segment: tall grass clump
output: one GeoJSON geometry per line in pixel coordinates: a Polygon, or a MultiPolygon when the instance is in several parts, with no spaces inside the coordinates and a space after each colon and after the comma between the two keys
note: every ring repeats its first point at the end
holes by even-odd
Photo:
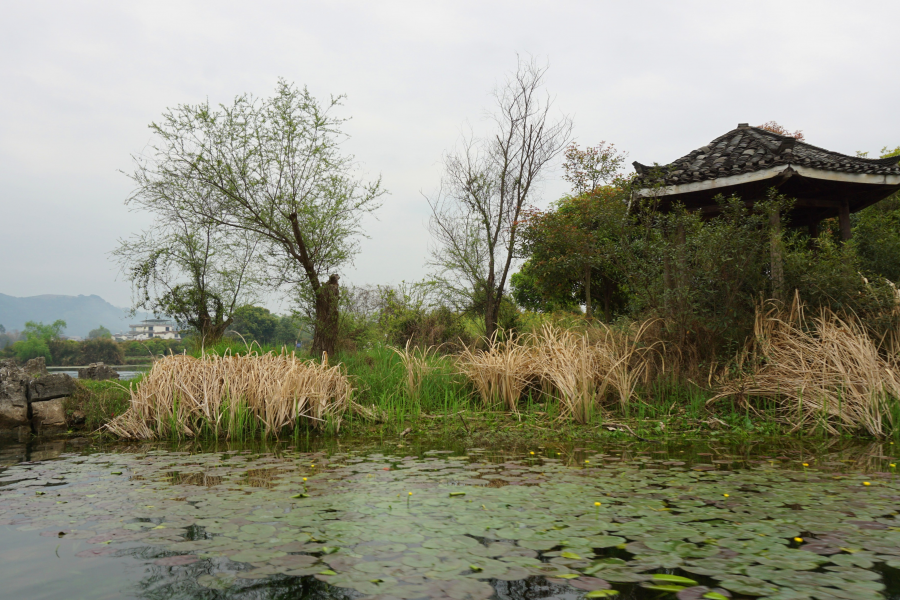
{"type": "Polygon", "coordinates": [[[603,397],[608,383],[608,379],[597,376],[599,354],[595,346],[590,343],[586,335],[568,330],[563,330],[545,324],[539,332],[529,337],[533,349],[531,355],[533,360],[535,373],[541,380],[544,396],[556,397],[559,403],[559,418],[571,417],[581,424],[590,421],[597,396],[603,397]]]}
{"type": "Polygon", "coordinates": [[[619,408],[627,409],[639,383],[646,383],[658,358],[657,343],[644,342],[653,322],[649,321],[621,328],[615,328],[603,324],[580,331],[565,329],[546,324],[538,331],[518,336],[512,335],[503,340],[491,339],[484,350],[465,349],[458,357],[459,369],[470,381],[486,405],[505,404],[510,411],[516,412],[520,398],[528,386],[539,387],[542,398],[559,403],[558,417],[562,419],[571,418],[580,423],[589,422],[596,409],[612,393],[619,408]]]}
{"type": "Polygon", "coordinates": [[[522,393],[537,370],[537,366],[532,346],[524,342],[523,338],[513,334],[500,341],[496,333],[487,343],[487,349],[478,349],[464,348],[457,358],[458,368],[471,382],[486,407],[504,405],[512,412],[517,412],[517,405],[522,393]]]}
{"type": "Polygon", "coordinates": [[[861,429],[874,436],[883,436],[894,425],[900,396],[900,358],[893,347],[880,347],[867,332],[865,325],[853,316],[840,315],[827,308],[821,308],[816,318],[808,318],[797,295],[789,310],[783,310],[780,305],[771,303],[757,310],[754,345],[737,358],[737,374],[720,378],[720,391],[709,403],[728,397],[736,397],[749,405],[749,397],[768,399],[776,408],[776,418],[796,431],[822,431],[832,434],[861,429]]]}
{"type": "Polygon", "coordinates": [[[351,387],[342,367],[298,359],[294,354],[264,354],[232,355],[170,356],[156,362],[151,370],[131,392],[131,404],[127,411],[107,424],[106,429],[120,437],[138,439],[209,436],[243,437],[261,429],[264,435],[277,434],[283,429],[308,424],[318,428],[328,422],[339,428],[342,415],[351,403],[351,387]]]}
{"type": "Polygon", "coordinates": [[[430,363],[436,356],[436,351],[434,347],[420,348],[416,346],[411,346],[411,340],[407,340],[404,349],[393,348],[393,350],[401,360],[406,374],[405,383],[407,393],[410,399],[419,400],[421,396],[422,384],[433,368],[430,363]]]}

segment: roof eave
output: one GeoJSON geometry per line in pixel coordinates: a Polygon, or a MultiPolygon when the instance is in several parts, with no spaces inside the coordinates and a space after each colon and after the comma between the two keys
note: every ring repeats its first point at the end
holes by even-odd
{"type": "Polygon", "coordinates": [[[814,179],[860,184],[883,185],[900,185],[900,175],[848,173],[837,171],[819,169],[789,164],[775,166],[762,170],[695,182],[662,186],[658,188],[643,188],[636,191],[637,197],[658,197],[713,190],[720,188],[725,188],[780,177],[789,176],[795,173],[803,177],[814,179]]]}

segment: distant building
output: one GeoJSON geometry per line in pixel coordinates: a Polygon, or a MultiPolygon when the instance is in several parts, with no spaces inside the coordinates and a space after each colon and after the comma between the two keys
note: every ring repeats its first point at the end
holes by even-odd
{"type": "Polygon", "coordinates": [[[117,341],[139,340],[144,340],[153,338],[162,339],[182,339],[174,321],[163,319],[149,319],[141,321],[139,324],[129,324],[130,331],[126,334],[119,333],[114,336],[117,341]]]}

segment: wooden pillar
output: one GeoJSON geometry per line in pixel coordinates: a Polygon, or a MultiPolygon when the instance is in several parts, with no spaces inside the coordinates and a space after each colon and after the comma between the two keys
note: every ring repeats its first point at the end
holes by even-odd
{"type": "Polygon", "coordinates": [[[771,238],[770,257],[771,262],[772,294],[773,298],[783,300],[784,276],[781,231],[780,211],[777,209],[770,214],[771,238]]]}
{"type": "Polygon", "coordinates": [[[839,220],[841,236],[843,241],[847,241],[851,239],[851,232],[850,217],[849,204],[848,200],[842,200],[840,205],[839,220]]]}
{"type": "Polygon", "coordinates": [[[809,237],[814,239],[818,237],[819,233],[819,221],[813,221],[808,224],[808,233],[809,237]]]}

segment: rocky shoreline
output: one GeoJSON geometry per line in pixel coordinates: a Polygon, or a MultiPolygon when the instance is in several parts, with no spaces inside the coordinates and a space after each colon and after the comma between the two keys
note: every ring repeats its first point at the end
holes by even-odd
{"type": "Polygon", "coordinates": [[[0,437],[16,437],[22,440],[33,434],[54,433],[67,431],[66,415],[62,400],[75,392],[75,381],[69,375],[61,373],[49,374],[43,358],[29,360],[24,366],[19,367],[14,359],[0,361],[0,437]]]}

